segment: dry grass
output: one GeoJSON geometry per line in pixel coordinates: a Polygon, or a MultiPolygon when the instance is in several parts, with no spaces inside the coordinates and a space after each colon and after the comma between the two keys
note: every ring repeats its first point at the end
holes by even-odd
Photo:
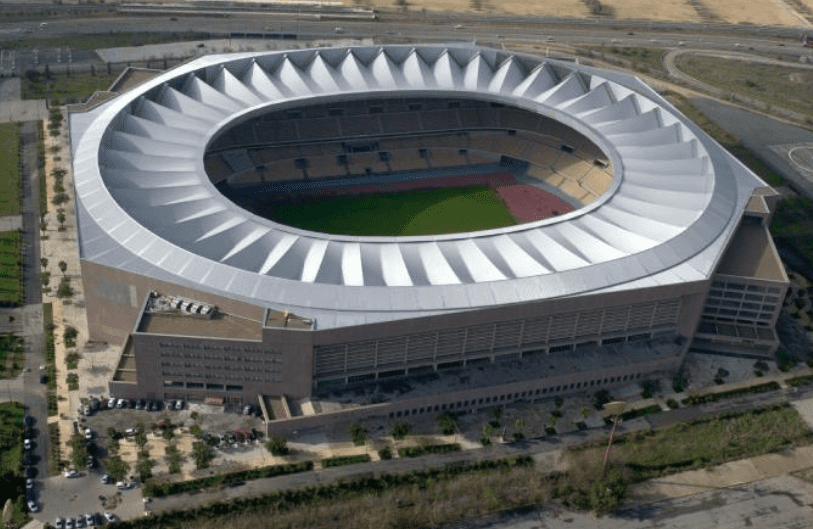
{"type": "MultiPolygon", "coordinates": [[[[626,469],[628,479],[637,482],[686,470],[711,467],[728,461],[774,452],[813,442],[813,435],[795,409],[789,406],[774,406],[733,414],[726,414],[689,423],[680,423],[665,429],[649,432],[639,432],[618,437],[613,446],[613,460],[626,469]]],[[[594,467],[596,461],[602,459],[607,441],[573,449],[568,452],[566,461],[575,469],[589,469],[594,467]]]]}
{"type": "Polygon", "coordinates": [[[791,67],[749,63],[735,60],[710,57],[683,55],[678,60],[678,67],[687,74],[710,85],[732,92],[739,93],[758,100],[802,113],[813,117],[813,69],[795,69],[791,67]]]}
{"type": "MultiPolygon", "coordinates": [[[[267,529],[302,527],[313,529],[377,529],[396,528],[400,529],[430,527],[486,513],[523,505],[545,503],[550,497],[550,486],[539,472],[531,468],[517,468],[506,474],[496,473],[474,477],[470,475],[462,475],[450,481],[438,482],[425,488],[415,486],[386,492],[382,494],[370,494],[357,498],[337,500],[276,513],[271,518],[265,513],[254,512],[229,517],[229,529],[254,529],[261,526],[267,529]]],[[[178,526],[191,529],[221,529],[223,521],[214,520],[206,521],[196,520],[178,526]]]]}

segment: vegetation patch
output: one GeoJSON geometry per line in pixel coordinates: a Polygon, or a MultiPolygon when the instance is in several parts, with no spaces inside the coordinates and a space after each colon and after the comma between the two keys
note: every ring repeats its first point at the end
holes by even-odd
{"type": "Polygon", "coordinates": [[[44,99],[58,103],[77,103],[85,100],[98,90],[107,90],[116,79],[120,73],[107,74],[103,72],[92,76],[89,72],[55,73],[48,71],[41,73],[35,70],[28,70],[21,80],[21,99],[44,99]]]}
{"type": "Polygon", "coordinates": [[[0,378],[12,378],[18,375],[21,371],[24,365],[24,352],[25,350],[23,338],[9,333],[4,334],[0,334],[0,378]]]}
{"type": "Polygon", "coordinates": [[[443,444],[423,446],[405,447],[399,448],[398,451],[399,456],[403,458],[411,458],[434,454],[443,454],[461,451],[461,445],[458,443],[452,443],[450,444],[443,444]]]}
{"type": "MultiPolygon", "coordinates": [[[[613,459],[624,469],[627,480],[639,482],[681,471],[715,466],[724,462],[774,452],[811,443],[813,435],[795,409],[788,405],[784,404],[728,413],[697,419],[688,423],[678,423],[668,428],[652,431],[643,431],[617,436],[613,446],[613,459]]],[[[571,460],[602,461],[608,440],[604,440],[568,449],[571,460]]]]}
{"type": "Polygon", "coordinates": [[[48,424],[49,441],[48,454],[48,465],[51,475],[58,475],[65,466],[65,462],[61,459],[60,444],[60,439],[59,424],[55,422],[48,424]]]}
{"type": "Polygon", "coordinates": [[[729,92],[735,92],[766,103],[795,111],[813,117],[813,71],[785,65],[772,65],[741,61],[728,58],[682,55],[677,60],[678,67],[685,73],[701,81],[729,92]]]}
{"type": "Polygon", "coordinates": [[[304,204],[273,206],[273,220],[292,226],[324,233],[369,236],[395,236],[422,235],[467,232],[516,225],[515,220],[493,190],[483,186],[431,189],[348,198],[344,198],[304,204]]]}
{"type": "Polygon", "coordinates": [[[757,394],[766,392],[779,390],[781,387],[779,383],[775,381],[765,383],[716,393],[712,393],[701,395],[689,396],[681,401],[686,406],[692,406],[734,398],[752,394],[757,394]]]}
{"type": "Polygon", "coordinates": [[[786,380],[786,383],[791,387],[798,387],[813,384],[813,375],[808,375],[806,376],[800,376],[791,378],[786,380]]]}
{"type": "MultiPolygon", "coordinates": [[[[123,47],[206,39],[210,38],[209,33],[199,32],[155,33],[140,32],[130,33],[109,32],[111,33],[71,35],[14,40],[10,40],[3,43],[4,49],[36,48],[69,48],[73,50],[80,50],[91,51],[101,48],[123,47]]],[[[41,20],[41,16],[36,19],[41,20]]]]}
{"type": "Polygon", "coordinates": [[[25,410],[24,405],[14,402],[0,403],[0,497],[13,500],[10,515],[11,520],[10,527],[22,527],[28,520],[24,484],[23,449],[22,441],[24,428],[23,421],[25,410]]]}
{"type": "Polygon", "coordinates": [[[18,123],[1,123],[0,128],[0,188],[3,192],[0,196],[0,216],[19,215],[21,211],[21,181],[19,152],[20,148],[20,129],[18,123]]]}
{"type": "Polygon", "coordinates": [[[623,413],[620,416],[622,420],[630,420],[641,417],[653,415],[661,412],[662,410],[658,404],[654,404],[646,407],[630,410],[623,413]]]}
{"type": "Polygon", "coordinates": [[[197,491],[208,488],[222,486],[234,482],[254,480],[313,470],[313,461],[302,462],[282,465],[268,466],[249,470],[218,475],[200,479],[176,482],[148,482],[143,490],[144,496],[157,497],[197,491]]]}
{"type": "Polygon", "coordinates": [[[255,498],[242,498],[185,511],[157,513],[149,517],[117,523],[119,528],[176,528],[215,529],[227,526],[231,529],[307,527],[311,529],[335,529],[338,522],[342,529],[381,528],[414,529],[442,525],[473,516],[529,505],[539,505],[549,499],[551,487],[547,480],[534,469],[532,459],[527,456],[513,456],[505,459],[456,464],[391,475],[368,476],[312,487],[274,492],[255,498]]]}
{"type": "Polygon", "coordinates": [[[325,468],[342,466],[368,462],[372,459],[368,454],[359,454],[361,455],[343,456],[322,459],[322,466],[325,468]]]}
{"type": "MultiPolygon", "coordinates": [[[[22,305],[24,293],[22,261],[22,234],[18,231],[0,232],[0,306],[12,307],[22,305]]],[[[5,170],[0,166],[0,175],[5,170]]]]}
{"type": "Polygon", "coordinates": [[[75,391],[79,389],[78,375],[74,373],[69,373],[66,378],[69,391],[75,391]]]}

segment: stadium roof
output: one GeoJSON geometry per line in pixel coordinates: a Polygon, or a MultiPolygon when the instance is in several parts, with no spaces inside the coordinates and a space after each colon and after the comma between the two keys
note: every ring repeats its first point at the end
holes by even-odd
{"type": "Polygon", "coordinates": [[[320,329],[513,303],[706,279],[710,276],[740,218],[753,189],[766,185],[638,78],[579,65],[462,45],[458,47],[425,45],[326,48],[291,51],[206,56],[172,70],[86,114],[71,117],[81,256],[85,260],[315,318],[320,329]],[[275,109],[370,96],[467,97],[528,109],[564,123],[597,144],[613,162],[613,187],[593,203],[571,213],[542,221],[480,232],[414,237],[357,237],[308,232],[255,216],[220,195],[202,167],[206,146],[226,127],[275,109]]]}

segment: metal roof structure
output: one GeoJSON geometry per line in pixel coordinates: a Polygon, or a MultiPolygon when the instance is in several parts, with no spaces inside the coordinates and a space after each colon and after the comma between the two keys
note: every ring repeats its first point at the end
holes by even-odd
{"type": "Polygon", "coordinates": [[[635,76],[471,46],[399,46],[392,45],[205,56],[167,72],[84,115],[71,115],[81,257],[88,261],[315,318],[321,329],[569,296],[706,279],[712,274],[754,188],[766,185],[635,76]],[[241,209],[217,192],[202,166],[205,150],[223,129],[270,111],[309,104],[367,97],[450,97],[455,95],[527,109],[552,118],[578,131],[601,148],[613,163],[614,181],[609,190],[590,205],[548,220],[480,232],[414,237],[355,237],[311,232],[275,223],[241,209]]]}

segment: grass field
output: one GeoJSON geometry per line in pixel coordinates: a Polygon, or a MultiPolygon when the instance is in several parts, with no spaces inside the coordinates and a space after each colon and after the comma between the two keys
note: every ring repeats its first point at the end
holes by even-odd
{"type": "Polygon", "coordinates": [[[22,235],[17,231],[12,231],[10,232],[0,232],[0,306],[17,306],[23,303],[22,257],[21,255],[22,235]]]}
{"type": "Polygon", "coordinates": [[[273,220],[304,229],[326,233],[367,236],[404,236],[467,232],[515,225],[515,220],[493,191],[483,186],[435,189],[385,194],[365,197],[345,198],[305,204],[278,206],[273,209],[273,220]]]}
{"type": "Polygon", "coordinates": [[[11,41],[4,41],[0,47],[4,49],[31,48],[69,48],[73,50],[94,50],[98,49],[186,41],[208,38],[208,33],[112,33],[64,36],[48,38],[34,38],[11,41]]]}
{"type": "Polygon", "coordinates": [[[22,444],[23,430],[23,418],[26,410],[23,405],[15,402],[0,403],[0,502],[10,497],[13,503],[12,512],[12,517],[16,527],[20,527],[27,518],[25,507],[24,487],[23,458],[23,448],[22,444]]]}
{"type": "Polygon", "coordinates": [[[4,189],[0,196],[0,216],[20,214],[21,209],[19,148],[20,142],[19,124],[15,123],[2,123],[0,127],[0,189],[4,189]]]}
{"type": "MultiPolygon", "coordinates": [[[[711,467],[728,461],[779,451],[788,448],[809,444],[813,439],[813,434],[793,407],[786,405],[779,405],[699,419],[688,423],[679,423],[665,429],[648,432],[640,432],[619,436],[613,444],[613,460],[624,467],[630,481],[638,482],[686,470],[711,467]]],[[[600,465],[606,448],[606,440],[569,450],[568,455],[575,466],[588,467],[592,465],[600,465]]]]}
{"type": "Polygon", "coordinates": [[[813,71],[804,69],[793,69],[789,67],[750,63],[735,60],[709,57],[683,55],[678,60],[678,67],[687,74],[697,79],[730,92],[734,92],[771,104],[813,117],[813,71]]]}
{"type": "Polygon", "coordinates": [[[65,74],[51,74],[49,80],[44,74],[29,73],[21,79],[21,99],[36,99],[59,100],[70,102],[84,101],[97,90],[107,90],[121,72],[114,72],[109,75],[105,72],[97,72],[95,76],[88,72],[65,74]]]}

